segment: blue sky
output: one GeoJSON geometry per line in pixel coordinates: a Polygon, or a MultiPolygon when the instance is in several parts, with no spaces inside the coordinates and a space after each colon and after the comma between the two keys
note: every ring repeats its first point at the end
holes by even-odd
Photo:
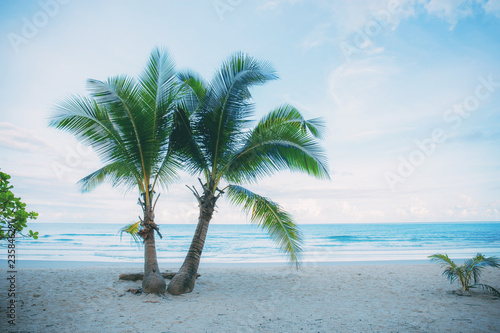
{"type": "MultiPolygon", "coordinates": [[[[0,2],[0,168],[11,175],[15,190],[31,209],[40,213],[39,222],[99,222],[130,223],[140,213],[135,192],[124,194],[104,185],[92,193],[81,194],[75,182],[100,166],[98,158],[66,134],[47,127],[48,119],[56,103],[73,93],[85,94],[85,82],[87,78],[103,79],[116,74],[139,75],[154,46],[167,47],[179,68],[190,68],[209,78],[222,61],[233,52],[241,50],[273,64],[281,78],[253,91],[258,117],[282,103],[292,103],[309,118],[323,117],[329,129],[325,142],[332,174],[332,181],[318,181],[301,175],[282,173],[251,188],[277,201],[294,215],[299,223],[500,221],[500,1],[487,0],[313,1],[288,0],[134,1],[25,0],[0,2]]],[[[197,203],[184,184],[197,184],[196,179],[184,177],[162,194],[157,210],[157,223],[196,223],[197,203]]],[[[221,200],[213,223],[244,223],[247,219],[221,200]]]]}

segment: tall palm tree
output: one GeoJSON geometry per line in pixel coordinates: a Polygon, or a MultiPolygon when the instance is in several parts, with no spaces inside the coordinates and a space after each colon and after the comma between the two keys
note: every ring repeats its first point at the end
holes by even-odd
{"type": "Polygon", "coordinates": [[[167,285],[159,270],[156,254],[155,231],[162,237],[155,222],[154,210],[159,195],[155,198],[157,186],[165,187],[175,179],[180,163],[174,152],[175,134],[172,130],[174,122],[174,115],[183,90],[182,84],[178,79],[174,64],[167,51],[156,48],[152,52],[144,72],[137,79],[126,75],[111,77],[106,81],[88,80],[89,97],[79,96],[71,96],[58,105],[50,122],[50,126],[69,132],[83,143],[92,147],[99,156],[104,166],[79,181],[83,192],[91,191],[99,185],[106,182],[117,188],[128,190],[135,188],[139,189],[139,201],[144,215],[133,225],[144,243],[145,264],[144,268],[143,291],[151,293],[164,293],[167,285]]]}
{"type": "Polygon", "coordinates": [[[198,225],[183,265],[168,286],[167,291],[172,294],[181,294],[193,291],[196,276],[209,224],[212,218],[217,200],[225,193],[232,204],[239,206],[250,215],[250,221],[257,224],[267,231],[283,251],[289,254],[291,261],[298,264],[298,256],[301,249],[301,235],[292,217],[276,203],[241,186],[246,183],[253,183],[278,171],[287,170],[303,172],[319,178],[329,178],[325,155],[318,142],[321,135],[322,123],[317,119],[306,121],[296,109],[289,105],[282,106],[269,113],[252,128],[248,126],[253,115],[253,108],[249,88],[277,78],[275,71],[269,64],[240,53],[232,56],[224,62],[208,85],[198,75],[188,72],[181,73],[179,78],[191,88],[190,94],[186,95],[186,102],[179,112],[177,129],[184,132],[183,137],[191,138],[184,148],[186,170],[200,176],[201,191],[194,187],[189,187],[198,201],[199,207],[198,225]]]}

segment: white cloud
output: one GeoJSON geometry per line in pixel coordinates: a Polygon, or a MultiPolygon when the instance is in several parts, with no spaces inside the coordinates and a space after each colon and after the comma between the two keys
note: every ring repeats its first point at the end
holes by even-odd
{"type": "MultiPolygon", "coordinates": [[[[331,12],[331,19],[326,22],[319,22],[302,42],[302,48],[307,49],[327,44],[337,45],[346,43],[366,52],[373,52],[380,53],[384,49],[377,46],[377,39],[384,34],[396,30],[401,22],[422,12],[430,16],[445,20],[450,26],[450,30],[453,30],[459,21],[473,15],[480,7],[485,13],[500,16],[500,1],[496,0],[385,0],[361,0],[359,1],[342,1],[322,2],[316,3],[320,10],[327,10],[331,12]]],[[[286,5],[295,4],[297,0],[273,0],[260,7],[267,10],[278,10],[286,5]]]]}
{"type": "Polygon", "coordinates": [[[458,22],[463,19],[474,15],[476,11],[483,10],[487,14],[495,15],[500,17],[500,1],[496,0],[419,0],[419,4],[423,4],[423,7],[429,15],[435,16],[446,21],[446,22],[450,24],[450,30],[453,30],[458,22]]]}
{"type": "Polygon", "coordinates": [[[316,25],[313,29],[301,43],[301,47],[306,50],[309,49],[326,44],[335,42],[335,40],[331,34],[332,25],[331,21],[327,23],[321,23],[316,25]]]}
{"type": "Polygon", "coordinates": [[[500,17],[500,1],[498,0],[490,0],[483,4],[483,7],[486,13],[494,15],[498,17],[500,17]]]}
{"type": "Polygon", "coordinates": [[[1,147],[17,151],[32,152],[37,152],[41,150],[45,150],[52,149],[53,145],[46,140],[35,132],[24,128],[19,127],[7,122],[0,122],[0,147],[1,147]]]}
{"type": "Polygon", "coordinates": [[[470,6],[470,1],[466,0],[430,0],[423,5],[428,14],[433,15],[442,19],[446,21],[450,24],[450,30],[454,29],[454,28],[459,20],[471,15],[473,12],[470,6]]]}
{"type": "Polygon", "coordinates": [[[367,95],[371,95],[381,89],[382,84],[386,82],[390,77],[398,73],[399,70],[388,57],[374,57],[372,58],[367,58],[346,63],[336,68],[330,75],[329,82],[330,93],[337,105],[340,113],[359,111],[364,106],[371,104],[372,100],[366,99],[367,95]]]}
{"type": "Polygon", "coordinates": [[[269,1],[265,1],[265,3],[259,6],[258,9],[259,10],[267,11],[268,10],[274,10],[279,9],[280,6],[287,4],[294,4],[298,2],[301,2],[301,0],[267,0],[269,1]]]}
{"type": "Polygon", "coordinates": [[[285,208],[289,211],[294,215],[303,216],[307,216],[310,222],[314,224],[313,220],[322,217],[323,213],[323,209],[325,206],[315,199],[309,198],[302,199],[289,199],[285,208]]]}
{"type": "Polygon", "coordinates": [[[402,85],[394,82],[399,82],[400,68],[389,56],[378,56],[357,60],[342,64],[332,71],[329,77],[328,92],[333,101],[332,114],[333,124],[330,128],[333,139],[337,142],[354,141],[367,142],[382,135],[401,131],[404,127],[402,121],[410,112],[400,106],[413,104],[399,104],[400,100],[405,98],[408,92],[403,91],[402,85]]]}
{"type": "Polygon", "coordinates": [[[331,19],[327,22],[321,22],[316,25],[312,31],[303,41],[302,45],[305,49],[327,44],[332,44],[336,46],[340,46],[341,50],[347,45],[369,54],[379,54],[385,50],[377,45],[377,40],[382,36],[395,30],[402,20],[414,15],[413,0],[391,1],[384,0],[374,1],[367,0],[365,1],[341,1],[329,2],[320,10],[327,10],[331,12],[331,19]]]}

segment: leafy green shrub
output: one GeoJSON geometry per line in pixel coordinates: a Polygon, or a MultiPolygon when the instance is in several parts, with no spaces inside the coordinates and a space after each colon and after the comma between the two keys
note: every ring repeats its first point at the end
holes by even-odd
{"type": "MultiPolygon", "coordinates": [[[[14,238],[15,234],[22,231],[27,225],[28,219],[36,219],[38,215],[36,212],[28,212],[25,210],[26,204],[20,201],[20,198],[16,197],[10,190],[14,187],[9,184],[10,175],[0,172],[0,240],[5,240],[9,238],[14,238]]],[[[27,236],[37,239],[38,237],[38,232],[34,232],[30,229],[27,236]]]]}

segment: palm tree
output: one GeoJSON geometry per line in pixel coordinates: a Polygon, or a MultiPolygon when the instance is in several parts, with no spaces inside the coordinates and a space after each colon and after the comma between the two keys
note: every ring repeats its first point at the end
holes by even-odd
{"type": "Polygon", "coordinates": [[[253,183],[278,171],[287,170],[303,172],[319,178],[329,178],[325,155],[318,142],[321,137],[322,122],[317,119],[305,120],[298,110],[288,104],[278,107],[263,118],[252,129],[248,126],[253,115],[253,107],[249,88],[277,78],[273,66],[240,53],[232,56],[224,62],[208,85],[196,73],[184,72],[178,77],[191,88],[182,109],[183,115],[178,115],[179,123],[178,130],[184,132],[183,138],[189,137],[190,141],[184,146],[185,164],[187,171],[200,176],[200,192],[194,186],[189,187],[199,203],[198,225],[184,263],[167,288],[168,292],[176,295],[193,291],[196,276],[209,224],[212,218],[217,200],[225,193],[232,204],[239,206],[250,215],[250,221],[264,228],[278,244],[281,250],[289,254],[291,261],[298,264],[298,256],[301,249],[301,235],[292,217],[276,203],[241,186],[246,183],[253,183]]]}
{"type": "Polygon", "coordinates": [[[449,258],[447,254],[435,254],[428,257],[432,260],[440,264],[442,268],[445,268],[443,275],[447,277],[451,284],[458,279],[462,287],[462,293],[464,293],[472,288],[480,287],[494,293],[495,295],[500,296],[500,292],[491,286],[478,283],[482,272],[486,267],[500,267],[500,260],[496,257],[484,257],[480,252],[476,256],[471,259],[466,260],[463,265],[459,266],[454,263],[454,261],[449,258]]]}
{"type": "Polygon", "coordinates": [[[79,181],[82,192],[90,191],[105,182],[123,190],[139,189],[139,201],[143,214],[139,221],[131,225],[128,229],[135,229],[144,242],[145,263],[144,268],[143,291],[150,293],[161,293],[166,291],[166,283],[159,270],[156,254],[155,230],[161,238],[154,214],[157,198],[155,190],[158,186],[165,187],[177,178],[177,171],[181,164],[174,153],[175,133],[173,133],[174,115],[183,90],[182,84],[178,79],[174,64],[167,51],[156,48],[152,52],[144,72],[137,79],[126,75],[111,77],[106,81],[87,80],[90,97],[72,96],[66,99],[56,107],[56,112],[50,122],[50,126],[69,132],[86,145],[91,146],[103,162],[104,166],[79,181]]]}

